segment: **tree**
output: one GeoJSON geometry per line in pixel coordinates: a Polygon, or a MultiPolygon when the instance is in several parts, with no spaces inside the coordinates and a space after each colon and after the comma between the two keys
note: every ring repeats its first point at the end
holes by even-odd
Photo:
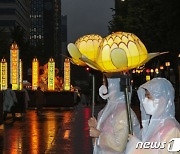
{"type": "MultiPolygon", "coordinates": [[[[123,1],[117,0],[116,2],[116,6],[114,10],[114,14],[112,19],[109,24],[109,32],[121,31],[125,31],[133,33],[137,35],[142,41],[145,45],[148,51],[151,52],[164,51],[168,51],[171,53],[167,56],[155,58],[160,62],[171,61],[171,65],[174,69],[176,80],[177,93],[178,93],[179,81],[178,66],[177,64],[179,51],[180,33],[180,23],[179,19],[180,13],[180,5],[179,0],[127,0],[123,1]]],[[[153,61],[149,61],[153,63],[153,61]]]]}

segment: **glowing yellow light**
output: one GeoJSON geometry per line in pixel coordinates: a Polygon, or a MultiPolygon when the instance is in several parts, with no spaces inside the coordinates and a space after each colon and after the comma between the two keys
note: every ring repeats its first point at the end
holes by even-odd
{"type": "Polygon", "coordinates": [[[70,63],[69,59],[65,59],[64,66],[64,90],[70,90],[70,63]]]}
{"type": "Polygon", "coordinates": [[[23,87],[23,73],[22,60],[20,58],[19,63],[19,85],[20,83],[19,87],[21,91],[23,87]]]}
{"type": "Polygon", "coordinates": [[[151,73],[155,72],[153,71],[155,70],[151,69],[151,73]]]}
{"type": "Polygon", "coordinates": [[[12,85],[12,89],[14,90],[18,90],[19,88],[19,51],[18,47],[16,43],[14,43],[11,45],[10,52],[10,82],[12,85]]]}
{"type": "Polygon", "coordinates": [[[36,90],[39,84],[39,63],[37,59],[38,58],[34,58],[32,62],[32,89],[35,90],[36,90]]]}
{"type": "Polygon", "coordinates": [[[132,73],[136,73],[136,70],[133,70],[132,73]]]}
{"type": "Polygon", "coordinates": [[[98,65],[104,70],[108,71],[109,72],[115,72],[127,70],[138,67],[139,66],[147,59],[148,55],[147,51],[144,45],[140,40],[138,37],[131,33],[120,32],[116,32],[106,37],[102,43],[101,44],[100,48],[100,52],[98,56],[97,61],[98,65]]]}
{"type": "Polygon", "coordinates": [[[146,77],[146,81],[149,81],[150,80],[150,76],[148,74],[146,77]]]}
{"type": "Polygon", "coordinates": [[[50,58],[48,62],[48,90],[53,91],[55,90],[55,63],[53,58],[50,58]]]}
{"type": "Polygon", "coordinates": [[[166,62],[165,65],[165,66],[169,67],[167,66],[170,66],[170,62],[166,62]]]}
{"type": "Polygon", "coordinates": [[[79,61],[80,62],[89,66],[94,69],[99,70],[103,72],[118,72],[125,71],[136,68],[143,65],[151,59],[159,55],[165,53],[148,53],[146,48],[139,38],[135,35],[131,33],[123,32],[115,32],[102,39],[100,36],[92,34],[93,35],[86,35],[82,37],[75,42],[75,44],[71,43],[67,46],[69,52],[72,58],[73,63],[80,65],[79,61]],[[96,43],[93,42],[95,41],[96,43]]]}
{"type": "Polygon", "coordinates": [[[0,84],[1,86],[0,85],[1,90],[6,90],[7,88],[7,63],[5,59],[4,58],[1,60],[0,67],[0,84]]]}
{"type": "Polygon", "coordinates": [[[157,68],[156,67],[155,72],[158,74],[159,73],[159,69],[157,68]]]}

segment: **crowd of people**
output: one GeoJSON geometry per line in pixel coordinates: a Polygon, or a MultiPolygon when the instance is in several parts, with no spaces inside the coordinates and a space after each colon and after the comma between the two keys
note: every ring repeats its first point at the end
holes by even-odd
{"type": "MultiPolygon", "coordinates": [[[[17,107],[18,109],[18,100],[16,94],[14,90],[12,90],[12,84],[8,84],[8,88],[7,89],[3,91],[3,120],[6,121],[8,113],[11,113],[12,117],[12,122],[15,122],[16,118],[16,112],[15,114],[17,107]]],[[[43,105],[45,101],[44,93],[43,92],[40,87],[38,87],[35,93],[35,100],[37,112],[37,115],[40,115],[42,112],[43,105]]],[[[23,118],[24,114],[28,108],[30,106],[28,105],[30,100],[28,92],[25,86],[23,86],[22,92],[24,92],[24,99],[23,97],[24,102],[21,105],[21,109],[20,113],[22,118],[23,118]]]]}

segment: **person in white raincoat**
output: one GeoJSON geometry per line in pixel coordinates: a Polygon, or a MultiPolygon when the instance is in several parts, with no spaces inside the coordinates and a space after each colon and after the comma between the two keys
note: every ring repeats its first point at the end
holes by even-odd
{"type": "Polygon", "coordinates": [[[8,84],[8,89],[6,89],[3,93],[3,109],[4,113],[3,117],[5,122],[7,115],[8,111],[9,112],[13,113],[12,114],[13,121],[15,121],[15,103],[17,103],[17,100],[15,92],[12,90],[12,84],[8,84]]]}
{"type": "MultiPolygon", "coordinates": [[[[125,96],[124,92],[120,92],[120,78],[108,78],[108,88],[107,90],[106,86],[102,85],[99,90],[99,94],[103,99],[107,99],[107,103],[105,107],[99,112],[97,122],[94,117],[90,118],[88,121],[90,131],[90,135],[95,140],[93,153],[96,154],[122,154],[124,151],[127,143],[128,135],[128,121],[126,107],[125,96]]],[[[135,114],[132,110],[132,114],[133,124],[133,128],[135,132],[139,132],[140,130],[139,124],[135,114]]]]}
{"type": "MultiPolygon", "coordinates": [[[[174,89],[171,83],[167,80],[163,78],[155,78],[140,86],[138,90],[138,96],[140,100],[140,104],[142,124],[141,137],[139,140],[135,135],[132,136],[130,135],[126,150],[126,154],[163,154],[172,153],[167,149],[172,150],[169,146],[169,141],[173,138],[179,138],[180,136],[180,126],[178,122],[177,122],[175,118],[174,95],[174,89]],[[137,145],[141,142],[143,142],[143,146],[137,145]],[[150,146],[153,147],[151,148],[146,148],[150,146]],[[157,148],[153,148],[156,145],[157,148]],[[144,144],[145,141],[145,146],[144,144]]],[[[179,146],[179,151],[180,149],[180,144],[179,146]]]]}

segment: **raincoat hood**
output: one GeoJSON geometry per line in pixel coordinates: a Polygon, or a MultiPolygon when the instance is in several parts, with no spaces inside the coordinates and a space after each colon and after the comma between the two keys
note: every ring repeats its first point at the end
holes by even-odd
{"type": "Polygon", "coordinates": [[[140,101],[140,105],[142,122],[143,130],[145,132],[142,132],[142,138],[145,140],[147,140],[158,124],[164,123],[165,120],[169,118],[175,120],[175,115],[174,96],[174,89],[172,85],[169,81],[164,78],[155,78],[151,80],[140,86],[137,92],[138,92],[138,96],[140,101]],[[146,113],[142,103],[144,101],[145,97],[145,89],[149,91],[150,94],[153,98],[154,103],[157,104],[157,107],[150,120],[150,115],[149,115],[146,113]]]}

